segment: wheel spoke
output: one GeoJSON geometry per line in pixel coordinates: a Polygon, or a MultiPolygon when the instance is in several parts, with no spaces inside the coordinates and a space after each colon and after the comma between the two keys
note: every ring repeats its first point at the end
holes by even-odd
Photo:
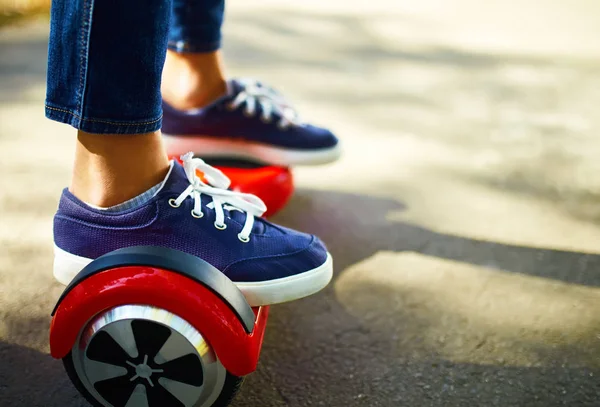
{"type": "Polygon", "coordinates": [[[172,394],[184,404],[187,406],[195,405],[199,400],[199,399],[202,394],[202,388],[200,387],[193,386],[180,382],[161,377],[158,380],[159,385],[164,387],[168,391],[172,394]]]}
{"type": "Polygon", "coordinates": [[[95,383],[94,387],[99,394],[114,407],[124,407],[128,402],[137,384],[132,383],[129,376],[123,376],[101,381],[95,383]]]}
{"type": "Polygon", "coordinates": [[[146,387],[148,402],[149,407],[185,407],[185,404],[165,388],[161,385],[157,383],[154,387],[146,387]]]}
{"type": "Polygon", "coordinates": [[[154,322],[145,320],[133,320],[131,325],[137,347],[138,354],[143,355],[148,355],[151,361],[163,346],[171,335],[171,330],[163,325],[158,324],[154,322]]]}
{"type": "MultiPolygon", "coordinates": [[[[154,358],[153,363],[161,364],[176,359],[189,353],[190,347],[190,343],[186,337],[181,335],[171,335],[161,348],[157,355],[154,358]]],[[[214,355],[215,354],[201,336],[198,336],[198,341],[192,344],[197,350],[203,359],[209,361],[209,363],[217,359],[214,355]]]]}
{"type": "Polygon", "coordinates": [[[201,386],[203,382],[203,377],[202,364],[199,358],[196,354],[189,354],[163,364],[158,366],[164,370],[161,376],[173,380],[194,386],[201,386]]]}
{"type": "Polygon", "coordinates": [[[138,384],[135,388],[129,399],[127,403],[124,407],[149,407],[146,392],[146,387],[142,384],[138,384]]]}
{"type": "Polygon", "coordinates": [[[118,366],[126,366],[126,361],[128,360],[129,356],[125,350],[121,347],[109,333],[105,331],[100,331],[94,336],[87,349],[86,354],[87,358],[96,361],[118,366]]]}
{"type": "Polygon", "coordinates": [[[135,358],[138,357],[138,353],[135,340],[130,321],[124,321],[124,323],[114,324],[109,324],[103,329],[108,332],[119,345],[128,353],[131,358],[135,358]]]}
{"type": "Polygon", "coordinates": [[[105,363],[96,361],[90,359],[86,359],[84,363],[87,377],[89,381],[92,385],[98,382],[110,379],[117,377],[128,375],[128,370],[124,367],[105,363]]]}

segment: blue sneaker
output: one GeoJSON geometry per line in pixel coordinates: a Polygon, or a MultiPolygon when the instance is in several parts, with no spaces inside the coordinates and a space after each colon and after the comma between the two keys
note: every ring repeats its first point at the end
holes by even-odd
{"type": "Polygon", "coordinates": [[[193,151],[207,158],[237,158],[254,160],[268,164],[284,166],[325,164],[337,160],[341,153],[340,142],[329,130],[303,123],[290,103],[277,91],[259,82],[248,80],[230,80],[228,84],[227,94],[204,108],[185,111],[180,111],[163,102],[163,131],[168,153],[173,156],[184,154],[189,151],[193,151]]]}
{"type": "Polygon", "coordinates": [[[54,218],[54,238],[55,246],[54,277],[63,284],[68,284],[80,270],[94,259],[108,252],[121,248],[139,245],[163,246],[192,254],[208,262],[220,270],[240,288],[251,306],[267,305],[295,300],[318,292],[328,284],[332,276],[332,259],[325,246],[317,237],[272,224],[260,217],[266,209],[263,202],[256,196],[228,190],[227,176],[190,154],[182,157],[184,165],[174,162],[160,189],[144,203],[136,207],[115,212],[94,208],[81,201],[65,189],[62,194],[57,212],[54,218]],[[203,182],[196,174],[196,169],[202,171],[209,184],[203,182]]]}

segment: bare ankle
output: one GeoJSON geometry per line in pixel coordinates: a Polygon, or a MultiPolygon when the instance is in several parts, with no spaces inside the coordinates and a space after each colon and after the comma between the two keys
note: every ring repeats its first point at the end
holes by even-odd
{"type": "Polygon", "coordinates": [[[85,202],[96,206],[105,207],[113,206],[126,201],[144,192],[162,181],[168,172],[169,161],[162,143],[160,132],[132,135],[107,135],[91,134],[79,131],[72,181],[69,190],[77,197],[85,202]]]}
{"type": "Polygon", "coordinates": [[[165,101],[175,108],[184,110],[203,107],[225,94],[227,87],[219,51],[208,53],[179,53],[168,51],[163,73],[162,84],[162,94],[165,101]]]}

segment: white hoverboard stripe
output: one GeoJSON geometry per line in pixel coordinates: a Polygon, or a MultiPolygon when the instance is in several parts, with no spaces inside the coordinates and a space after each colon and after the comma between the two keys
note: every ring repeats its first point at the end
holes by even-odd
{"type": "MultiPolygon", "coordinates": [[[[306,297],[319,291],[328,285],[333,275],[333,264],[331,256],[328,252],[326,261],[321,265],[313,269],[300,274],[273,280],[258,282],[234,282],[246,298],[250,306],[257,306],[268,305],[286,302],[306,297]]],[[[56,280],[64,285],[68,285],[71,281],[92,259],[87,258],[66,252],[55,245],[54,250],[54,268],[53,273],[56,280]]]]}
{"type": "Polygon", "coordinates": [[[229,158],[262,160],[264,163],[285,166],[326,164],[335,161],[340,157],[342,150],[339,143],[333,147],[310,151],[275,147],[256,142],[239,141],[200,136],[183,136],[162,134],[167,151],[171,155],[180,155],[192,151],[202,152],[202,158],[208,158],[225,157],[229,158]]]}

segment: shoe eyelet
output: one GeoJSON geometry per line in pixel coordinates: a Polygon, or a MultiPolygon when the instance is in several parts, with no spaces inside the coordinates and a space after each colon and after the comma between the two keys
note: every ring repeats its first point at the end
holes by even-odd
{"type": "Polygon", "coordinates": [[[220,230],[224,230],[228,227],[227,226],[226,224],[220,225],[215,222],[214,225],[216,229],[220,230]]]}
{"type": "Polygon", "coordinates": [[[176,200],[172,198],[168,200],[168,202],[170,206],[174,208],[178,208],[180,205],[181,204],[176,204],[176,200]]]}
{"type": "Polygon", "coordinates": [[[250,239],[249,237],[245,237],[245,238],[239,234],[237,236],[240,241],[244,243],[247,243],[251,240],[250,239]]]}
{"type": "Polygon", "coordinates": [[[204,216],[203,212],[200,212],[198,215],[192,208],[191,213],[191,214],[194,218],[198,218],[198,219],[203,217],[204,216]]]}

